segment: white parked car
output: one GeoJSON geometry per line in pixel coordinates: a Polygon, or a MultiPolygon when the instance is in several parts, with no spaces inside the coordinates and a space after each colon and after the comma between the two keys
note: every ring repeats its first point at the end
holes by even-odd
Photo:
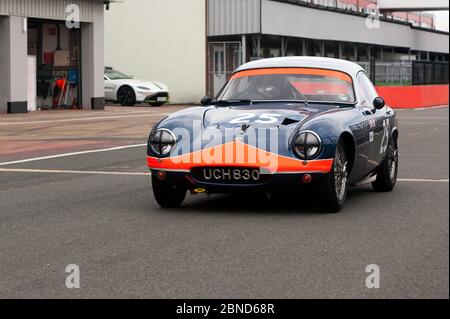
{"type": "Polygon", "coordinates": [[[169,91],[167,86],[162,83],[154,81],[144,81],[133,79],[133,77],[118,71],[110,67],[106,67],[104,76],[105,86],[105,100],[118,103],[124,106],[133,106],[138,103],[147,103],[153,106],[160,106],[168,102],[169,102],[169,91]]]}

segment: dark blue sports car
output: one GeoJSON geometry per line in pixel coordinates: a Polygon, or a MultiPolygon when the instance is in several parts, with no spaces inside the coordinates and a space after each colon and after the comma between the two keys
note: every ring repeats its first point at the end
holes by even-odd
{"type": "Polygon", "coordinates": [[[147,162],[152,174],[153,189],[156,200],[163,207],[177,207],[181,205],[188,191],[195,193],[228,193],[250,191],[259,191],[269,193],[286,190],[296,190],[306,185],[317,190],[324,212],[340,212],[346,198],[348,187],[364,181],[372,182],[375,191],[390,192],[396,184],[398,168],[398,129],[395,114],[379,96],[364,70],[357,64],[337,59],[306,57],[288,57],[255,61],[244,65],[235,71],[215,99],[205,97],[202,101],[203,106],[185,109],[167,117],[154,127],[149,137],[147,162]]]}

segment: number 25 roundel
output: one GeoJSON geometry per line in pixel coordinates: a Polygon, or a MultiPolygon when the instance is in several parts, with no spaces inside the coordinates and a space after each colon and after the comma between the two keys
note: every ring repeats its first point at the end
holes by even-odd
{"type": "Polygon", "coordinates": [[[253,113],[245,113],[240,116],[234,119],[229,122],[231,124],[246,124],[251,122],[251,120],[258,118],[252,122],[263,124],[272,124],[277,123],[279,119],[281,116],[281,114],[273,113],[264,113],[259,115],[259,116],[253,113]]]}

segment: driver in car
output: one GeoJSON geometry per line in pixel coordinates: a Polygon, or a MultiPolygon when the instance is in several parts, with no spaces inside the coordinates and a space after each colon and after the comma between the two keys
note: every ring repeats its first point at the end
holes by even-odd
{"type": "Polygon", "coordinates": [[[249,89],[250,95],[255,92],[257,96],[255,97],[253,96],[249,96],[250,99],[259,99],[284,100],[288,100],[297,99],[295,89],[291,84],[286,76],[282,75],[265,75],[265,76],[250,78],[249,81],[249,89]]]}

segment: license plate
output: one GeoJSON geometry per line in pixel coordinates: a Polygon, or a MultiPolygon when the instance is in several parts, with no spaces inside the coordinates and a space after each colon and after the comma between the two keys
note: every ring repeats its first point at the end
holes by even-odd
{"type": "Polygon", "coordinates": [[[157,100],[159,102],[166,102],[167,101],[167,97],[158,97],[157,100]]]}
{"type": "Polygon", "coordinates": [[[261,176],[259,169],[252,169],[230,168],[204,168],[203,171],[203,176],[206,181],[236,182],[256,182],[260,180],[261,176]]]}

